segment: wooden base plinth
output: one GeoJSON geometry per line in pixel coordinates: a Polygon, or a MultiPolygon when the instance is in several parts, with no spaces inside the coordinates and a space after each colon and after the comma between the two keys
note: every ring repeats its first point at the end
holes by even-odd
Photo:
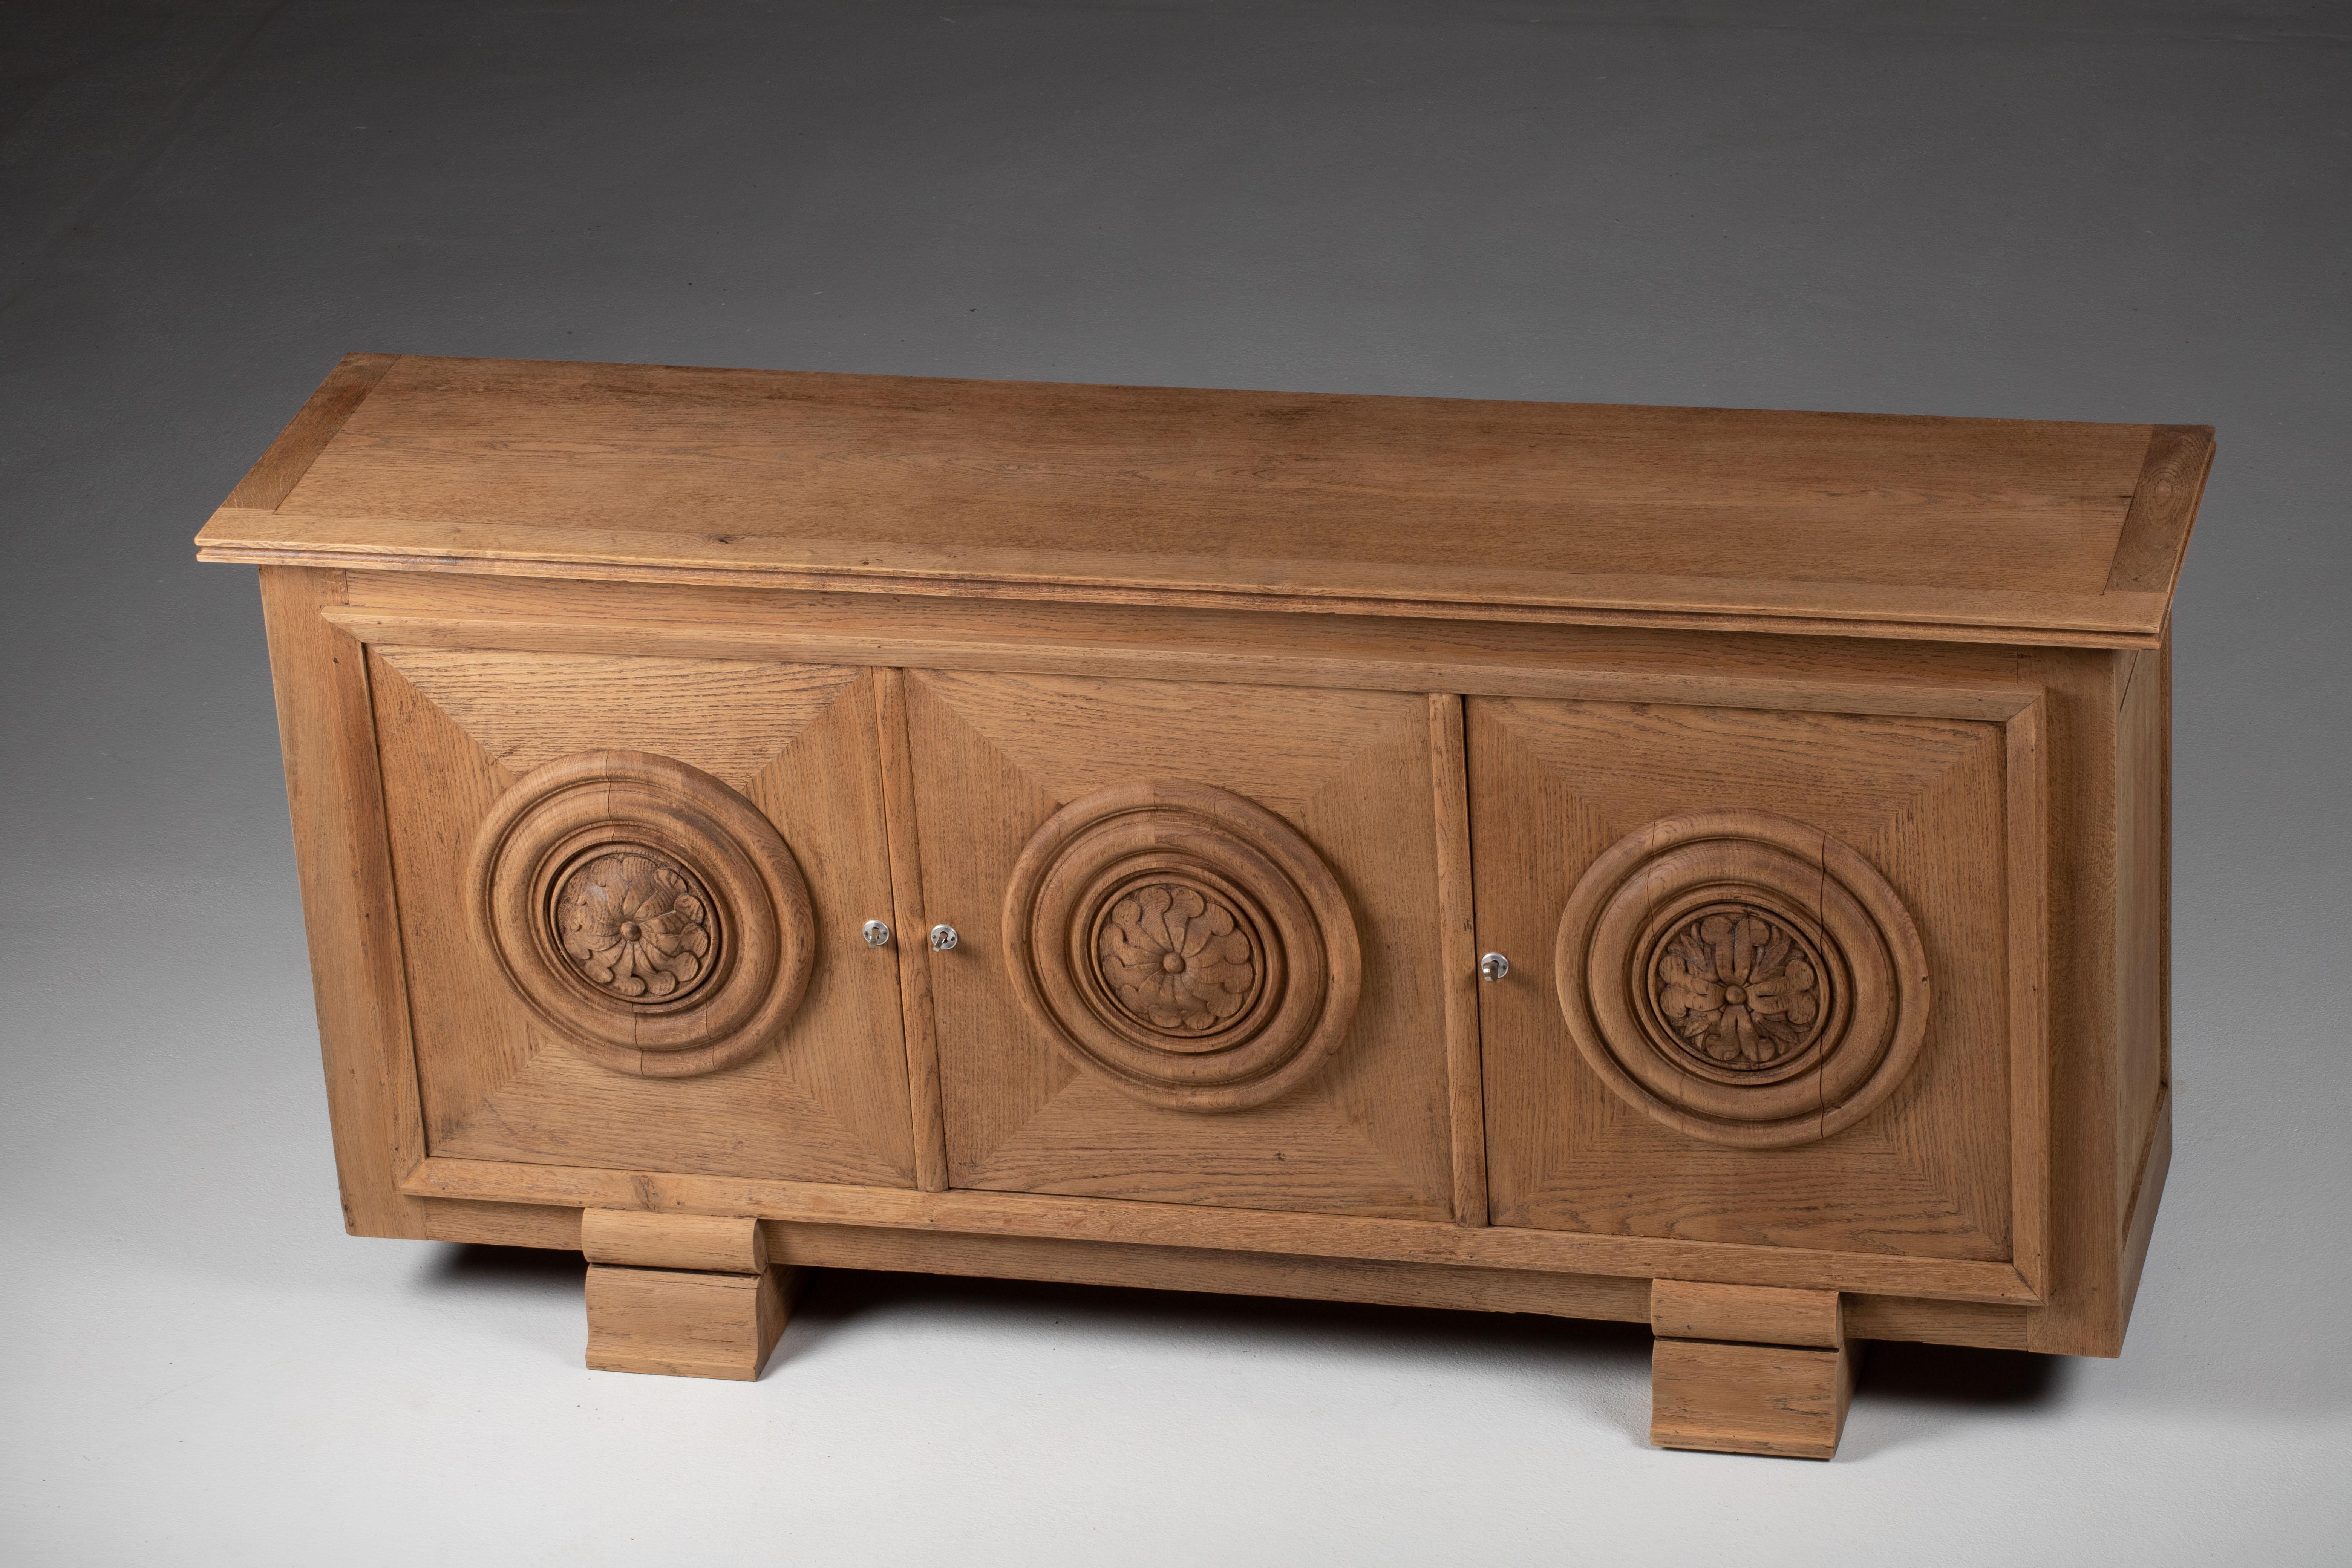
{"type": "Polygon", "coordinates": [[[1654,1349],[1652,1443],[1656,1447],[1820,1459],[1832,1458],[1838,1447],[1853,1387],[1853,1358],[1849,1352],[1661,1339],[1654,1349]]]}
{"type": "Polygon", "coordinates": [[[1853,1388],[1857,1355],[1844,1336],[1842,1304],[1836,1293],[1722,1286],[1661,1280],[1654,1286],[1653,1445],[1664,1447],[1822,1459],[1836,1454],[1853,1388]]]}
{"type": "Polygon", "coordinates": [[[787,1314],[779,1270],[768,1268],[756,1274],[726,1274],[592,1264],[587,1272],[586,1303],[589,1330],[586,1363],[591,1369],[749,1381],[758,1379],[783,1328],[787,1314]]]}

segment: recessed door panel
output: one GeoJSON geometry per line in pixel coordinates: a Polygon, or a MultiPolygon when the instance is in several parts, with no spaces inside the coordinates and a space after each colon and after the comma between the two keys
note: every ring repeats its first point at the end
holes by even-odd
{"type": "Polygon", "coordinates": [[[1492,1217],[1500,1225],[1958,1259],[2009,1259],[2013,1245],[2005,728],[1973,721],[1482,698],[1468,704],[1468,746],[1479,944],[1510,956],[1510,975],[1480,994],[1492,1217]]]}
{"type": "Polygon", "coordinates": [[[1447,1214],[1449,1178],[1428,700],[1419,695],[912,670],[905,678],[927,920],[953,924],[959,943],[930,955],[950,1182],[960,1187],[1428,1218],[1447,1214]]]}
{"type": "Polygon", "coordinates": [[[435,1156],[910,1186],[911,1138],[895,958],[859,941],[859,925],[891,907],[880,795],[876,677],[861,668],[649,658],[374,647],[370,668],[427,1148],[435,1156]]]}

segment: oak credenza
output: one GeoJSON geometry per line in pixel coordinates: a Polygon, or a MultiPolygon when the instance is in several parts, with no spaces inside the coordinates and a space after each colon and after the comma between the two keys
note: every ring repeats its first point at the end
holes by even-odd
{"type": "Polygon", "coordinates": [[[200,534],[202,558],[260,565],[346,1224],[351,1232],[584,1250],[591,1366],[755,1378],[783,1320],[792,1265],[917,1270],[1633,1320],[1654,1329],[1654,1442],[1825,1458],[1838,1442],[1859,1342],[1880,1338],[2112,1356],[2121,1346],[2168,1159],[2168,604],[2213,447],[2208,428],[1096,386],[357,354],[343,360],[200,534]]]}

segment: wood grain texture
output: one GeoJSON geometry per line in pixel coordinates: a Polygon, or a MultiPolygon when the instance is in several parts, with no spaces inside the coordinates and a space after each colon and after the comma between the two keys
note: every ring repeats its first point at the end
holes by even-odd
{"type": "Polygon", "coordinates": [[[629,1210],[587,1209],[580,1215],[579,1244],[590,1263],[654,1268],[752,1275],[763,1273],[771,1266],[767,1245],[760,1222],[753,1218],[655,1214],[629,1210]]]}
{"type": "Polygon", "coordinates": [[[911,671],[908,679],[928,910],[959,928],[962,943],[933,970],[950,1166],[954,1185],[1241,1206],[1431,1216],[1453,1212],[1437,915],[1428,892],[1436,874],[1426,699],[1415,696],[911,671]],[[1231,792],[1281,819],[1335,875],[1360,928],[1363,982],[1353,1024],[1316,1075],[1269,1103],[1211,1116],[1154,1104],[1069,1061],[1023,1005],[1008,968],[1003,903],[1026,846],[1064,805],[1093,792],[1152,779],[1181,779],[1231,792]]]}
{"type": "Polygon", "coordinates": [[[1661,1279],[1654,1282],[1649,1319],[1658,1337],[1834,1350],[1845,1348],[1846,1339],[1840,1295],[1836,1293],[1661,1279]]]}
{"type": "Polygon", "coordinates": [[[957,963],[951,953],[934,955],[926,935],[931,923],[925,914],[919,826],[914,801],[914,771],[910,755],[904,670],[889,668],[877,672],[881,781],[888,840],[897,952],[909,1091],[917,1187],[932,1193],[947,1189],[949,1180],[931,971],[933,962],[957,963]]]}
{"type": "Polygon", "coordinates": [[[586,1363],[592,1370],[752,1381],[761,1373],[785,1323],[787,1312],[782,1283],[775,1268],[751,1274],[691,1272],[592,1264],[586,1272],[585,1299],[588,1328],[586,1363]]]}
{"type": "Polygon", "coordinates": [[[986,1191],[928,1194],[907,1190],[435,1157],[425,1161],[402,1185],[413,1196],[583,1207],[637,1207],[652,1212],[747,1214],[767,1220],[895,1227],[981,1235],[1021,1236],[1633,1278],[1723,1279],[1801,1289],[2007,1304],[2030,1304],[2032,1296],[2013,1268],[2005,1263],[1822,1251],[1787,1246],[1727,1244],[1492,1226],[1463,1228],[1445,1215],[1427,1220],[986,1191]]]}
{"type": "MultiPolygon", "coordinates": [[[[2064,857],[2052,865],[2051,1028],[2081,1044],[2057,1058],[2054,1088],[2083,1106],[2101,1104],[2104,1061],[2096,975],[2105,971],[2098,935],[2104,889],[2096,869],[2102,760],[2110,751],[2116,694],[2100,655],[1773,637],[1717,637],[1701,643],[1669,633],[1617,629],[1442,626],[1338,617],[1282,617],[709,591],[648,590],[567,582],[560,589],[475,578],[358,574],[352,586],[368,609],[409,616],[409,627],[444,615],[463,640],[546,636],[551,646],[580,647],[583,636],[637,637],[680,653],[824,648],[833,652],[885,656],[918,668],[961,659],[1073,668],[1083,644],[1097,647],[1097,661],[1165,671],[1213,670],[1231,682],[1460,680],[1471,689],[1513,689],[1667,698],[1734,694],[1748,706],[1834,712],[1919,712],[2002,721],[2049,692],[2050,837],[2064,857]]],[[[2052,1212],[2058,1239],[2046,1308],[2030,1316],[2037,1349],[2113,1354],[2121,1336],[2111,1272],[2116,1210],[2074,1198],[2084,1173],[2128,1159],[2096,1128],[2074,1131],[2055,1148],[2056,1179],[2071,1195],[2052,1212]]],[[[1971,1328],[1986,1343],[2014,1344],[2021,1319],[2001,1315],[1971,1328]]],[[[1927,1332],[1948,1336],[1950,1327],[1923,1310],[1912,1313],[1927,1332]]]]}
{"type": "Polygon", "coordinates": [[[1652,1443],[1656,1447],[1825,1460],[1834,1458],[1851,1401],[1856,1357],[1847,1350],[1821,1350],[1660,1338],[1654,1347],[1652,1443]]]}
{"type": "Polygon", "coordinates": [[[2116,1166],[2132,1156],[2119,1150],[2115,1128],[2119,1047],[2116,1005],[2115,738],[2117,701],[2111,653],[2075,661],[2049,686],[2043,729],[2049,808],[2047,901],[2050,934],[2048,1007],[2050,1165],[2047,1299],[2052,1310],[2029,1319],[2029,1350],[2114,1356],[2120,1350],[2126,1316],[2119,1290],[2116,1166]]]}
{"type": "Polygon", "coordinates": [[[2116,1184],[2118,1225],[2126,1231],[2156,1109],[2169,1081],[2170,983],[2169,879],[2170,802],[2168,667],[2164,649],[2116,655],[2119,700],[2115,733],[2116,829],[2115,859],[2118,1103],[2116,1184]]]}
{"type": "Polygon", "coordinates": [[[2175,585],[2216,449],[2210,426],[2158,426],[2152,428],[2142,468],[2111,563],[2105,591],[2127,594],[2160,593],[2168,599],[2175,585]]]}
{"type": "Polygon", "coordinates": [[[682,1077],[720,1070],[772,1046],[805,992],[817,942],[808,890],[792,851],[771,821],[745,797],[705,772],[657,752],[600,749],[575,751],[529,772],[503,793],[471,837],[461,890],[479,947],[497,955],[503,976],[544,1028],[602,1066],[639,1077],[682,1077]]]}
{"type": "Polygon", "coordinates": [[[423,1217],[396,1184],[426,1154],[415,1088],[393,868],[387,855],[366,664],[362,646],[326,623],[320,613],[344,597],[343,575],[338,572],[270,568],[261,574],[261,588],[345,1227],[352,1235],[414,1237],[427,1235],[423,1217]]]}
{"type": "Polygon", "coordinates": [[[226,507],[265,512],[276,510],[394,363],[397,356],[352,353],[342,359],[226,499],[226,507]]]}
{"type": "Polygon", "coordinates": [[[1493,1211],[1496,1224],[1960,1259],[2008,1259],[2014,1234],[2006,973],[2003,730],[1974,721],[1480,700],[1470,707],[1473,828],[1480,857],[1479,948],[1511,956],[1512,975],[1482,990],[1493,1211]],[[1727,807],[1765,811],[1849,845],[1887,881],[1927,943],[1931,1003],[1917,1060],[1876,1110],[1842,1131],[1794,1146],[1752,1149],[1697,1140],[1627,1102],[1569,1042],[1553,950],[1571,887],[1611,847],[1727,807]]]}
{"type": "Polygon", "coordinates": [[[2120,1315],[2127,1321],[2152,1241],[2160,1200],[2172,1154],[2173,1135],[2170,1092],[2168,1087],[2156,1107],[2126,1222],[2117,1289],[2120,1315]]]}
{"type": "Polygon", "coordinates": [[[2021,1351],[2032,1349],[2028,1336],[2036,1314],[2047,1315],[2048,1309],[1863,1294],[1843,1295],[1846,1328],[1851,1341],[1900,1341],[2021,1351]]]}
{"type": "Polygon", "coordinates": [[[668,661],[631,667],[641,679],[614,682],[611,662],[593,657],[376,649],[373,664],[386,816],[403,900],[400,929],[413,991],[425,1121],[431,1148],[485,1158],[607,1162],[619,1165],[904,1184],[913,1176],[896,963],[856,940],[863,921],[889,908],[890,887],[878,786],[874,681],[865,671],[668,661]],[[553,1037],[516,994],[477,934],[465,869],[477,829],[517,781],[509,766],[596,749],[614,737],[719,776],[777,828],[803,875],[814,918],[814,952],[805,994],[774,1041],[727,1070],[656,1082],[614,1070],[553,1037]],[[680,706],[668,698],[680,684],[703,695],[680,706]]]}
{"type": "Polygon", "coordinates": [[[1454,1214],[1458,1224],[1481,1226],[1488,1222],[1484,1092],[1480,1058],[1476,966],[1478,963],[1463,705],[1460,696],[1446,692],[1430,697],[1432,772],[1437,857],[1437,897],[1442,950],[1437,972],[1443,987],[1454,1178],[1454,1214]]]}
{"type": "Polygon", "coordinates": [[[429,574],[356,573],[336,624],[366,641],[395,644],[761,661],[820,661],[1351,689],[1396,690],[2003,720],[2028,700],[2014,650],[1728,633],[1706,639],[1649,629],[1442,623],[1360,616],[1286,616],[1233,612],[706,588],[651,590],[624,584],[570,580],[554,595],[542,584],[429,574]]]}
{"type": "MultiPolygon", "coordinates": [[[[2201,427],[2015,424],[940,382],[378,358],[346,361],[205,531],[204,555],[369,569],[271,573],[270,626],[348,1223],[378,1233],[593,1248],[583,1208],[724,1220],[814,1257],[1064,1278],[1621,1315],[1634,1296],[1718,1305],[1663,1320],[1719,1349],[1758,1337],[1720,1303],[1762,1287],[1839,1301],[1852,1332],[2111,1355],[2120,1347],[2168,1163],[2168,605],[2212,447],[2201,427]],[[1580,867],[1647,823],[1761,812],[1850,847],[1916,929],[1933,987],[1916,1065],[1872,1105],[1822,1079],[1820,1133],[1786,1147],[1706,1147],[1579,1079],[1545,950],[1580,867]],[[1304,842],[1363,922],[1362,1006],[1326,1063],[1265,1104],[1207,1117],[1097,1093],[1008,1002],[1002,899],[1023,842],[1073,799],[1150,779],[1192,781],[1258,804],[1304,842]],[[806,870],[816,951],[808,998],[774,1048],[703,1077],[651,1084],[535,1034],[466,941],[462,846],[520,774],[599,748],[674,758],[741,793],[806,870]],[[1507,982],[1470,980],[1485,948],[1513,955],[1507,982]],[[894,952],[856,940],[878,916],[898,926],[894,952]],[[934,922],[960,928],[954,952],[922,942],[934,922]]],[[[1702,1026],[1685,1109],[1811,1068],[1802,996],[1851,1009],[1876,984],[1820,879],[1774,882],[1735,853],[1706,874],[1780,900],[1685,910],[1663,882],[1619,913],[1641,1006],[1702,1026]]],[[[1134,994],[1128,1022],[1192,1045],[1266,994],[1307,927],[1251,923],[1246,876],[1195,885],[1176,926],[1111,900],[1076,953],[1134,994]]],[[[639,858],[677,875],[716,952],[736,922],[679,844],[639,858]]],[[[689,996],[698,977],[665,947],[652,965],[689,996]]]]}
{"type": "MultiPolygon", "coordinates": [[[[1418,1307],[1532,1313],[1634,1322],[1648,1321],[1653,1286],[1647,1279],[1381,1260],[1287,1257],[1209,1249],[768,1220],[761,1223],[773,1257],[793,1264],[1251,1295],[1290,1296],[1418,1307]]],[[[2023,1351],[2029,1309],[1974,1302],[1859,1295],[1844,1297],[1848,1331],[1856,1337],[2023,1351]]],[[[418,1197],[433,1239],[577,1251],[583,1211],[558,1206],[418,1197]]]]}
{"type": "Polygon", "coordinates": [[[456,567],[556,574],[1327,610],[1391,605],[1410,615],[1656,619],[1686,626],[1851,624],[1880,635],[1991,635],[2147,643],[2160,630],[2167,593],[2109,583],[2149,444],[2152,426],[1201,391],[402,357],[274,513],[224,508],[199,540],[206,558],[456,567]],[[1738,559],[1691,553],[1681,540],[1738,536],[1738,559]]]}
{"type": "Polygon", "coordinates": [[[2006,843],[2008,963],[2007,980],[2011,1106],[2011,1256],[2021,1275],[2042,1292],[2050,1279],[2053,1142],[2050,978],[2053,944],[2051,889],[2049,759],[2045,745],[2046,703],[2038,693],[2034,701],[2004,721],[2002,753],[2006,843]]]}
{"type": "Polygon", "coordinates": [[[1102,785],[1067,803],[1026,841],[1007,879],[999,926],[1007,976],[1033,1029],[1081,1070],[1150,1105],[1207,1115],[1273,1104],[1321,1074],[1330,1054],[1348,1039],[1362,991],[1363,949],[1353,903],[1316,848],[1284,819],[1238,793],[1188,779],[1144,778],[1102,785]]]}
{"type": "Polygon", "coordinates": [[[411,1198],[422,1216],[425,1233],[431,1239],[448,1243],[578,1251],[581,1244],[582,1209],[550,1205],[424,1198],[411,1198]]]}
{"type": "Polygon", "coordinates": [[[792,1264],[1024,1279],[1237,1295],[1282,1297],[1638,1322],[1645,1318],[1649,1289],[1644,1281],[1613,1278],[1368,1259],[1308,1258],[1034,1237],[989,1236],[766,1221],[777,1256],[792,1264]]]}

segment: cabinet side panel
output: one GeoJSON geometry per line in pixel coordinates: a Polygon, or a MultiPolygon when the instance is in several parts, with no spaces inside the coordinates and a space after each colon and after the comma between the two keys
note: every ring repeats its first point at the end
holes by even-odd
{"type": "Polygon", "coordinates": [[[2131,1230],[2135,1198],[2155,1128],[2157,1108],[2168,1083],[2169,988],[2168,889],[2169,856],[2168,661],[2163,649],[2118,655],[2120,702],[2116,730],[2116,973],[2119,1069],[2116,1179],[2119,1230],[2131,1230]]]}
{"type": "Polygon", "coordinates": [[[431,1234],[418,1203],[399,1194],[395,1182],[424,1155],[416,1118],[392,878],[383,833],[365,664],[361,646],[329,625],[320,612],[345,598],[342,571],[264,567],[261,584],[345,1227],[353,1235],[422,1238],[431,1234]]]}
{"type": "Polygon", "coordinates": [[[2120,1346],[2119,1226],[2115,1165],[2133,1154],[2118,1150],[2116,756],[2119,691],[2114,654],[2036,653],[2024,661],[2024,673],[2044,686],[2048,698],[2044,742],[2049,784],[2050,1253],[2044,1306],[2030,1315],[2028,1349],[2049,1353],[2113,1355],[2120,1346]]]}

